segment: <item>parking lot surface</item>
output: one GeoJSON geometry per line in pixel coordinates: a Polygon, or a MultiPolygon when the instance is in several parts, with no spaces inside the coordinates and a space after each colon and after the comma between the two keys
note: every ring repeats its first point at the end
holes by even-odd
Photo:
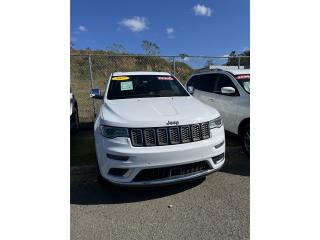
{"type": "Polygon", "coordinates": [[[211,174],[204,180],[163,187],[145,188],[123,188],[104,185],[97,181],[96,173],[71,175],[71,239],[194,239],[249,239],[250,201],[250,161],[244,154],[236,139],[227,135],[227,142],[226,163],[221,171],[211,174]]]}

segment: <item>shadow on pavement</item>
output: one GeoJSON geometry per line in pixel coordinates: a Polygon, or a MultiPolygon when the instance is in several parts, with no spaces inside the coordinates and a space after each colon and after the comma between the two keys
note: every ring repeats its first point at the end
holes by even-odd
{"type": "Polygon", "coordinates": [[[226,159],[225,163],[223,167],[220,171],[222,172],[239,175],[244,176],[250,176],[250,159],[243,151],[239,140],[238,137],[227,132],[226,133],[226,144],[227,142],[226,151],[226,159]]]}
{"type": "Polygon", "coordinates": [[[96,174],[92,174],[91,176],[83,176],[78,179],[73,179],[77,177],[71,176],[71,204],[89,205],[104,204],[113,204],[126,203],[137,202],[169,196],[177,193],[182,192],[197,186],[202,183],[204,179],[199,179],[191,182],[187,182],[174,185],[164,186],[159,187],[137,188],[130,188],[120,187],[102,183],[97,180],[96,174]]]}

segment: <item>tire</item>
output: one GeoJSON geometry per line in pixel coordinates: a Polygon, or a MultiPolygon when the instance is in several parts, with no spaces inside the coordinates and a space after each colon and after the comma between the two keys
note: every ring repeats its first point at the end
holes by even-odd
{"type": "Polygon", "coordinates": [[[241,141],[241,142],[243,150],[248,157],[250,157],[250,123],[247,123],[241,132],[241,137],[240,135],[241,141]]]}
{"type": "Polygon", "coordinates": [[[78,111],[76,108],[74,115],[75,121],[74,119],[75,123],[75,124],[73,128],[72,127],[72,132],[73,134],[78,133],[79,129],[80,129],[80,125],[78,113],[78,111]]]}

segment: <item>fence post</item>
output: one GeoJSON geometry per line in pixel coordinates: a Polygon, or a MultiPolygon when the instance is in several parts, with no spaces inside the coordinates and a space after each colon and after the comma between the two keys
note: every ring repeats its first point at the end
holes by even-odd
{"type": "Polygon", "coordinates": [[[175,62],[175,56],[173,56],[173,75],[175,76],[176,67],[175,62]]]}
{"type": "MultiPolygon", "coordinates": [[[[91,90],[93,87],[93,81],[92,66],[91,55],[89,55],[89,66],[90,76],[91,90]]],[[[94,121],[96,116],[95,103],[94,99],[92,98],[93,111],[94,111],[93,117],[93,121],[94,121]]]]}
{"type": "Polygon", "coordinates": [[[240,69],[240,58],[242,57],[238,56],[238,69],[240,69]]]}

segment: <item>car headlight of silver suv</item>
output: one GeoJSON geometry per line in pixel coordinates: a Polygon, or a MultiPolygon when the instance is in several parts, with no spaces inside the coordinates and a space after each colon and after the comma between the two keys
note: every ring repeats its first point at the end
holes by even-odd
{"type": "Polygon", "coordinates": [[[222,119],[221,116],[213,120],[211,120],[209,121],[209,125],[210,129],[219,128],[223,125],[222,119]]]}
{"type": "Polygon", "coordinates": [[[126,137],[128,137],[129,136],[127,128],[111,127],[109,126],[101,125],[100,128],[102,136],[103,136],[107,138],[126,137]]]}

